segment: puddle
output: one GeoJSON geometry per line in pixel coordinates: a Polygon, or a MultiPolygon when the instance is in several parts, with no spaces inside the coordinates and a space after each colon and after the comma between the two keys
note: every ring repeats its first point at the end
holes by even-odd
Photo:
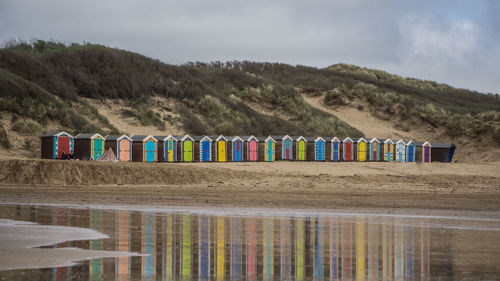
{"type": "Polygon", "coordinates": [[[79,263],[70,267],[0,271],[0,280],[348,280],[425,280],[445,278],[462,280],[495,279],[500,275],[500,221],[460,218],[375,215],[364,214],[294,213],[290,211],[272,213],[245,211],[228,211],[206,212],[198,209],[187,212],[168,210],[149,211],[71,208],[56,206],[2,205],[0,209],[0,218],[33,222],[45,225],[69,226],[91,228],[109,236],[109,239],[64,242],[50,247],[72,247],[95,250],[124,251],[143,253],[148,255],[137,257],[101,258],[79,263]]]}

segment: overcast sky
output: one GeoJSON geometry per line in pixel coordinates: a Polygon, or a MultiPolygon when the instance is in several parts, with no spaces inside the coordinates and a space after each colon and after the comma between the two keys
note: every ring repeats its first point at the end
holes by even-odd
{"type": "Polygon", "coordinates": [[[168,1],[128,0],[0,0],[0,41],[18,38],[28,40],[32,38],[52,39],[64,42],[91,42],[133,51],[158,59],[170,64],[182,64],[189,61],[213,61],[244,60],[288,63],[324,67],[341,62],[379,69],[401,75],[447,83],[453,86],[500,94],[500,0],[420,0],[416,1],[386,0],[275,1],[199,0],[168,1]]]}

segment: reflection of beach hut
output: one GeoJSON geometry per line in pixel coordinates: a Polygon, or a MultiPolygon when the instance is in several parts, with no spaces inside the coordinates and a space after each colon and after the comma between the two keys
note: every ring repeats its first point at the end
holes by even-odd
{"type": "Polygon", "coordinates": [[[416,152],[415,157],[417,162],[431,162],[431,151],[432,147],[431,147],[430,143],[426,142],[415,142],[416,150],[416,152]]]}
{"type": "Polygon", "coordinates": [[[276,160],[293,160],[293,140],[290,136],[286,135],[284,136],[271,136],[272,139],[275,140],[276,158],[276,160]]]}
{"type": "Polygon", "coordinates": [[[295,160],[301,161],[305,161],[306,160],[307,144],[307,140],[304,136],[293,137],[295,144],[295,160]]]}
{"type": "Polygon", "coordinates": [[[158,143],[157,139],[150,135],[134,135],[130,138],[132,139],[132,162],[158,162],[158,143]]]}
{"type": "Polygon", "coordinates": [[[356,160],[361,162],[365,162],[367,159],[367,142],[364,138],[360,138],[356,141],[355,150],[356,160]]]}
{"type": "Polygon", "coordinates": [[[105,150],[112,149],[118,160],[122,162],[126,162],[131,161],[132,157],[132,139],[125,135],[110,135],[105,137],[105,150]]]}
{"type": "Polygon", "coordinates": [[[227,143],[228,141],[222,134],[215,139],[215,161],[218,162],[225,162],[228,160],[227,157],[227,143]]]}
{"type": "Polygon", "coordinates": [[[325,139],[321,137],[316,137],[312,142],[314,146],[314,158],[313,157],[307,158],[310,160],[314,159],[315,161],[325,161],[326,159],[326,141],[325,139]]]}
{"type": "Polygon", "coordinates": [[[256,137],[252,135],[253,136],[245,136],[244,138],[246,146],[245,153],[246,151],[246,158],[245,156],[246,161],[250,161],[252,162],[259,161],[259,139],[256,137]]]}
{"type": "Polygon", "coordinates": [[[400,140],[396,142],[395,147],[395,160],[399,162],[405,162],[406,158],[406,143],[402,140],[400,140]]]}
{"type": "Polygon", "coordinates": [[[69,154],[73,154],[74,150],[74,143],[73,136],[65,132],[53,132],[42,135],[41,140],[41,158],[46,159],[61,159],[63,152],[65,155],[69,154]]]}
{"type": "Polygon", "coordinates": [[[331,141],[331,149],[330,160],[336,162],[340,161],[341,159],[341,141],[337,137],[333,137],[331,141]]]}
{"type": "Polygon", "coordinates": [[[415,162],[415,153],[416,149],[415,144],[414,142],[410,140],[406,145],[406,161],[409,162],[415,162]]]}
{"type": "Polygon", "coordinates": [[[177,145],[178,141],[174,136],[170,135],[163,139],[163,148],[164,154],[163,161],[168,162],[177,162],[177,145]]]}
{"type": "Polygon", "coordinates": [[[104,138],[99,134],[78,134],[74,139],[74,144],[75,158],[82,160],[98,160],[102,155],[104,151],[104,146],[105,142],[104,138]]]}
{"type": "Polygon", "coordinates": [[[394,158],[394,143],[392,140],[388,139],[387,139],[385,140],[384,141],[384,161],[389,162],[391,162],[394,158]]]}
{"type": "Polygon", "coordinates": [[[346,161],[353,161],[353,141],[351,138],[347,137],[342,141],[343,145],[343,160],[346,161]]]}
{"type": "Polygon", "coordinates": [[[182,137],[181,137],[179,141],[178,150],[177,152],[178,158],[180,154],[180,157],[181,162],[193,162],[194,160],[194,140],[191,136],[187,135],[186,135],[182,137]]]}
{"type": "Polygon", "coordinates": [[[372,138],[369,143],[369,147],[368,151],[369,153],[369,158],[368,156],[369,161],[380,161],[380,152],[379,154],[380,147],[380,143],[376,138],[372,138]]]}
{"type": "Polygon", "coordinates": [[[196,144],[195,147],[195,157],[196,161],[205,162],[211,162],[213,157],[212,152],[213,140],[208,136],[195,136],[194,139],[196,144]]]}
{"type": "Polygon", "coordinates": [[[231,139],[231,145],[230,149],[231,159],[234,162],[239,162],[244,161],[244,141],[241,137],[237,136],[232,138],[231,139]]]}
{"type": "Polygon", "coordinates": [[[456,147],[454,144],[448,143],[432,143],[431,146],[432,161],[435,162],[451,162],[455,151],[456,147]]]}

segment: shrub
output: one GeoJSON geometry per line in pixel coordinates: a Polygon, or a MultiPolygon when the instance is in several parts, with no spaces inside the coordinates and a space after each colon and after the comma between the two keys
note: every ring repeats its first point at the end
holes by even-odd
{"type": "Polygon", "coordinates": [[[43,129],[39,123],[33,120],[25,119],[17,119],[13,124],[11,129],[25,135],[34,135],[42,132],[44,130],[43,129]]]}

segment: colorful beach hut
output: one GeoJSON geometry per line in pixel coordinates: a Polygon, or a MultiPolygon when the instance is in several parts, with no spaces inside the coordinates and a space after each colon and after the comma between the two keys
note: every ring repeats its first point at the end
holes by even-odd
{"type": "Polygon", "coordinates": [[[224,162],[228,161],[227,152],[227,143],[228,141],[222,134],[215,139],[216,146],[215,147],[215,161],[218,162],[224,162]]]}
{"type": "Polygon", "coordinates": [[[264,152],[264,158],[263,158],[265,162],[272,162],[276,161],[276,141],[273,137],[269,136],[266,138],[265,138],[263,142],[265,147],[262,151],[264,152]]]}
{"type": "Polygon", "coordinates": [[[154,136],[150,135],[134,135],[131,137],[132,141],[132,162],[158,162],[158,140],[154,136]]]}
{"type": "Polygon", "coordinates": [[[452,160],[456,147],[454,144],[450,143],[432,143],[431,146],[432,161],[435,162],[435,161],[440,162],[452,162],[452,160]]]}
{"type": "Polygon", "coordinates": [[[380,161],[380,152],[379,154],[380,148],[380,142],[376,138],[372,138],[369,142],[369,158],[368,156],[369,161],[380,161]]]}
{"type": "Polygon", "coordinates": [[[415,162],[415,155],[416,149],[415,144],[411,139],[406,145],[406,161],[409,162],[415,162]]]}
{"type": "Polygon", "coordinates": [[[106,152],[110,147],[115,154],[118,161],[123,162],[127,162],[131,161],[132,157],[132,139],[125,135],[109,135],[105,137],[105,148],[106,152]]]}
{"type": "Polygon", "coordinates": [[[105,139],[99,134],[80,134],[74,137],[74,144],[75,158],[82,160],[99,160],[104,152],[105,139]]]}
{"type": "Polygon", "coordinates": [[[384,161],[389,162],[391,162],[394,158],[394,143],[392,140],[388,139],[387,139],[385,140],[384,141],[384,161]]]}
{"type": "Polygon", "coordinates": [[[194,138],[188,135],[183,135],[185,136],[180,137],[177,154],[179,158],[179,154],[180,156],[180,161],[183,162],[193,162],[194,160],[194,138]]]}
{"type": "Polygon", "coordinates": [[[343,160],[346,161],[353,161],[353,149],[354,151],[353,145],[353,141],[351,138],[347,137],[342,141],[343,145],[343,160]]]}
{"type": "Polygon", "coordinates": [[[61,132],[53,132],[47,133],[41,136],[41,158],[46,159],[62,159],[62,155],[68,155],[74,153],[74,140],[73,136],[63,131],[61,132]]]}
{"type": "Polygon", "coordinates": [[[276,160],[293,160],[293,138],[287,135],[283,136],[279,135],[281,136],[271,136],[271,137],[275,142],[276,156],[277,154],[276,160]]]}
{"type": "Polygon", "coordinates": [[[164,146],[164,139],[168,136],[163,136],[155,135],[153,136],[157,141],[157,156],[158,162],[164,162],[164,157],[165,153],[164,146]]]}
{"type": "Polygon", "coordinates": [[[336,162],[340,161],[341,159],[341,141],[337,137],[333,137],[331,141],[331,151],[330,160],[336,162]]]}
{"type": "Polygon", "coordinates": [[[200,163],[201,162],[212,162],[213,152],[212,154],[213,140],[208,136],[202,136],[200,137],[194,137],[195,141],[199,144],[195,147],[199,147],[199,157],[198,155],[200,163]]]}
{"type": "Polygon", "coordinates": [[[301,161],[305,161],[307,158],[307,140],[305,137],[301,136],[296,136],[298,137],[293,137],[295,145],[295,160],[301,161]]]}
{"type": "Polygon", "coordinates": [[[399,162],[405,162],[406,160],[406,142],[402,140],[398,140],[395,145],[395,160],[399,162]]]}
{"type": "Polygon", "coordinates": [[[177,162],[177,147],[178,139],[173,136],[174,135],[170,135],[163,139],[163,141],[164,149],[163,147],[164,152],[163,157],[164,155],[163,161],[166,162],[177,162]]]}
{"type": "Polygon", "coordinates": [[[256,137],[252,135],[253,136],[245,136],[244,138],[246,146],[245,153],[246,151],[246,161],[254,162],[259,160],[259,139],[256,137]]]}
{"type": "Polygon", "coordinates": [[[416,150],[416,152],[415,157],[417,162],[431,162],[431,158],[432,148],[431,144],[428,142],[415,142],[416,150]]]}
{"type": "MultiPolygon", "coordinates": [[[[326,159],[326,140],[322,137],[316,137],[312,142],[314,146],[314,158],[315,161],[325,161],[326,159]]],[[[313,158],[307,158],[309,159],[313,159],[313,158]]]]}
{"type": "Polygon", "coordinates": [[[356,140],[356,160],[360,162],[365,162],[367,159],[367,142],[364,138],[360,138],[356,140]]]}
{"type": "Polygon", "coordinates": [[[244,161],[244,141],[241,137],[237,136],[231,138],[231,145],[230,149],[231,159],[234,162],[240,162],[244,161]]]}

